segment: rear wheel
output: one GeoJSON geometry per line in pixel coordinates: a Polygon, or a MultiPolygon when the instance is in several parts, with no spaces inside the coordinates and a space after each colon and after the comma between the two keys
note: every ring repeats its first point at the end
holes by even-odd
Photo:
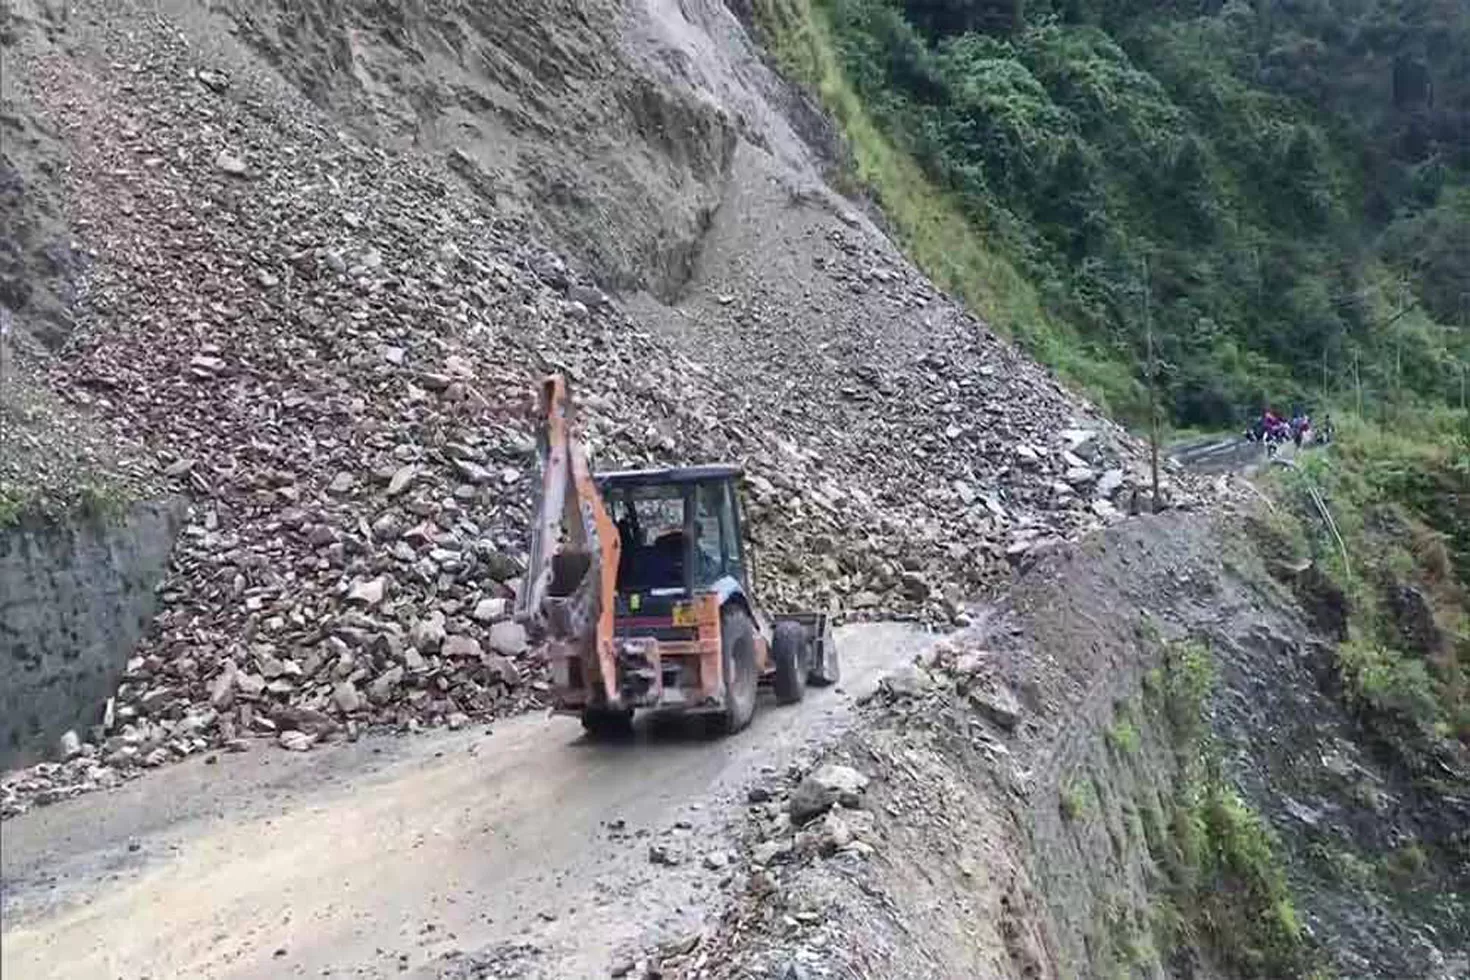
{"type": "Polygon", "coordinates": [[[807,681],[814,686],[829,686],[837,683],[840,679],[840,667],[837,649],[830,624],[824,626],[819,643],[815,644],[811,655],[807,681]]]}
{"type": "Polygon", "coordinates": [[[591,738],[601,740],[614,740],[630,738],[633,732],[633,718],[634,712],[630,709],[614,709],[594,707],[583,708],[581,719],[584,729],[591,738]]]}
{"type": "Polygon", "coordinates": [[[771,651],[774,670],[773,685],[776,701],[781,704],[792,704],[802,700],[805,692],[809,662],[810,641],[805,628],[799,623],[787,621],[775,623],[771,651]]]}
{"type": "Polygon", "coordinates": [[[755,707],[758,680],[755,659],[755,630],[748,613],[741,607],[728,604],[721,614],[722,666],[725,689],[725,711],[717,717],[716,726],[723,734],[732,734],[741,730],[750,723],[755,707]]]}

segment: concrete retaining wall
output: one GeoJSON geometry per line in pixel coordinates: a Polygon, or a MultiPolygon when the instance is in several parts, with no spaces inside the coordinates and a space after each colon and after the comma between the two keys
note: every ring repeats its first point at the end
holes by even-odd
{"type": "Polygon", "coordinates": [[[131,651],[145,631],[154,612],[155,587],[163,575],[182,514],[181,502],[169,499],[135,505],[122,519],[105,522],[84,520],[48,525],[12,527],[0,530],[0,769],[26,764],[52,755],[60,735],[73,727],[85,736],[85,728],[99,721],[105,701],[114,692],[131,651]]]}

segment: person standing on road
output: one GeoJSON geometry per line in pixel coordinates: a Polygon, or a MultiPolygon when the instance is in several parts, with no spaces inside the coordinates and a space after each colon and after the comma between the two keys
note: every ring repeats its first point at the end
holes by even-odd
{"type": "Polygon", "coordinates": [[[1311,429],[1310,417],[1298,409],[1291,422],[1290,429],[1291,435],[1296,447],[1300,449],[1309,436],[1311,429]]]}

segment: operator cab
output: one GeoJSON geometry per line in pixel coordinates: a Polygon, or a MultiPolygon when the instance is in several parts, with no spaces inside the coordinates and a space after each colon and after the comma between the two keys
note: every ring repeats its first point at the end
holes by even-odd
{"type": "Polygon", "coordinates": [[[660,606],[672,600],[736,585],[743,590],[747,582],[737,485],[743,471],[735,465],[710,465],[695,467],[615,472],[596,475],[597,484],[619,533],[621,549],[617,581],[618,613],[637,612],[649,603],[660,606]]]}

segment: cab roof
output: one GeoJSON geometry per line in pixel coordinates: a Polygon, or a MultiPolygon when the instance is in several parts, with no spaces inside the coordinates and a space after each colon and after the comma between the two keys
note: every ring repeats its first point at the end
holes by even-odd
{"type": "Polygon", "coordinates": [[[682,467],[604,472],[595,475],[596,482],[603,488],[638,487],[660,485],[675,485],[732,480],[737,480],[743,476],[743,469],[739,465],[722,463],[682,467]]]}

